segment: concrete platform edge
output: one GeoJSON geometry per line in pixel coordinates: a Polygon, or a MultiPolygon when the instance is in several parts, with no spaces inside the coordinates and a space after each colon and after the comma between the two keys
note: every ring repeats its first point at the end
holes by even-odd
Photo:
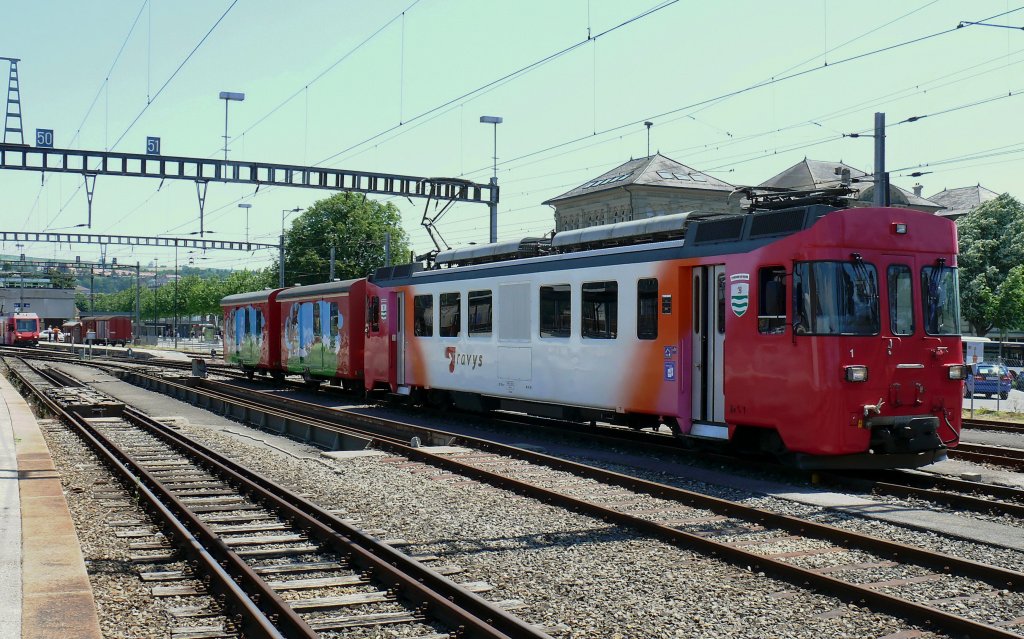
{"type": "Polygon", "coordinates": [[[62,489],[60,477],[55,468],[38,423],[28,405],[6,378],[0,375],[0,397],[5,405],[13,434],[18,466],[18,481],[22,529],[33,533],[21,537],[21,639],[102,639],[96,607],[81,548],[62,489]]]}

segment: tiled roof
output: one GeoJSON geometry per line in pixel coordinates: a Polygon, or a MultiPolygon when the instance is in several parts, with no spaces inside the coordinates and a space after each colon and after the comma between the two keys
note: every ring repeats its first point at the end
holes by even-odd
{"type": "MultiPolygon", "coordinates": [[[[795,190],[805,190],[840,187],[841,183],[841,173],[843,169],[849,170],[851,179],[870,177],[867,173],[844,163],[813,160],[806,158],[759,185],[763,187],[784,188],[795,190]]],[[[890,199],[893,205],[913,206],[922,208],[939,209],[941,205],[890,183],[890,199]]],[[[854,181],[851,186],[859,191],[855,199],[859,201],[871,201],[874,187],[870,181],[860,182],[854,181]]]]}
{"type": "Polygon", "coordinates": [[[763,187],[788,188],[794,190],[808,190],[822,188],[839,187],[841,177],[835,170],[849,169],[851,178],[857,178],[865,176],[865,172],[840,162],[830,162],[806,159],[794,165],[759,185],[763,187]]]}
{"type": "Polygon", "coordinates": [[[732,192],[736,187],[723,181],[679,163],[660,154],[632,160],[616,167],[597,177],[563,194],[542,203],[548,204],[579,196],[615,189],[628,185],[638,185],[709,191],[732,192]]]}
{"type": "Polygon", "coordinates": [[[931,196],[928,198],[944,208],[939,214],[943,215],[963,215],[982,203],[996,198],[999,194],[979,185],[950,189],[946,189],[931,196]]]}

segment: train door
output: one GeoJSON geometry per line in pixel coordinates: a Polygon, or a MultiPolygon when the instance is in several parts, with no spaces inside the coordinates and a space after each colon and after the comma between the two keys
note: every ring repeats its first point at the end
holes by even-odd
{"type": "Polygon", "coordinates": [[[726,278],[724,265],[694,267],[692,274],[693,307],[691,375],[692,426],[690,434],[694,436],[728,439],[728,430],[725,424],[724,397],[724,358],[726,278]]]}
{"type": "Polygon", "coordinates": [[[878,282],[869,272],[868,281],[874,283],[875,291],[869,291],[877,296],[884,290],[885,294],[884,304],[879,300],[875,305],[879,312],[878,329],[881,343],[876,343],[872,349],[862,349],[860,356],[867,362],[884,362],[887,377],[890,381],[886,400],[891,408],[923,403],[926,389],[935,387],[935,381],[929,378],[925,362],[921,361],[919,343],[913,336],[926,334],[920,318],[922,306],[920,300],[925,293],[920,286],[919,267],[913,255],[887,254],[878,265],[878,282]]]}
{"type": "Polygon", "coordinates": [[[406,332],[405,319],[405,296],[403,291],[391,294],[393,311],[392,325],[394,329],[392,337],[394,341],[395,361],[395,384],[400,387],[405,385],[406,332]]]}
{"type": "Polygon", "coordinates": [[[387,324],[388,306],[386,296],[382,300],[381,290],[367,286],[366,301],[366,316],[364,358],[364,368],[365,380],[367,389],[372,389],[381,383],[389,383],[390,379],[389,373],[391,352],[387,324]]]}

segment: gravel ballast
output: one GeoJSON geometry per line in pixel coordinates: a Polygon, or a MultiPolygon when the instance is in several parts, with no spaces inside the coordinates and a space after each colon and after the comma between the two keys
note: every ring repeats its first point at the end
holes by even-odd
{"type": "MultiPolygon", "coordinates": [[[[184,430],[255,470],[307,494],[324,507],[351,512],[364,528],[382,528],[388,536],[413,540],[412,553],[434,553],[466,568],[465,580],[484,580],[496,586],[486,597],[494,601],[519,599],[528,605],[516,613],[531,622],[555,627],[569,637],[730,636],[812,637],[880,636],[908,629],[906,622],[848,606],[838,601],[584,517],[471,482],[434,481],[440,472],[416,472],[378,457],[324,460],[317,450],[209,415],[209,419],[193,417],[194,424],[184,424],[184,430]]],[[[677,481],[683,487],[920,546],[1020,570],[1021,554],[782,500],[677,481]]],[[[964,614],[983,621],[1008,618],[1005,609],[1023,609],[1016,594],[1006,593],[991,604],[971,602],[964,614]]],[[[976,591],[976,584],[915,583],[915,599],[966,596],[976,591]]],[[[865,573],[857,579],[865,582],[912,577],[918,574],[904,567],[865,573]]],[[[611,468],[640,476],[634,468],[611,468]]],[[[648,477],[665,483],[664,474],[648,477]]],[[[800,561],[816,562],[817,555],[800,561]]]]}

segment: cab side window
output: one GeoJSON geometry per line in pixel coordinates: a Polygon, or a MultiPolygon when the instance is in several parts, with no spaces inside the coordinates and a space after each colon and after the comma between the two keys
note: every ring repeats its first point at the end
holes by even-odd
{"type": "Polygon", "coordinates": [[[784,334],[787,320],[786,311],[786,294],[785,269],[781,266],[764,267],[759,270],[758,285],[758,333],[763,334],[784,334]]]}

